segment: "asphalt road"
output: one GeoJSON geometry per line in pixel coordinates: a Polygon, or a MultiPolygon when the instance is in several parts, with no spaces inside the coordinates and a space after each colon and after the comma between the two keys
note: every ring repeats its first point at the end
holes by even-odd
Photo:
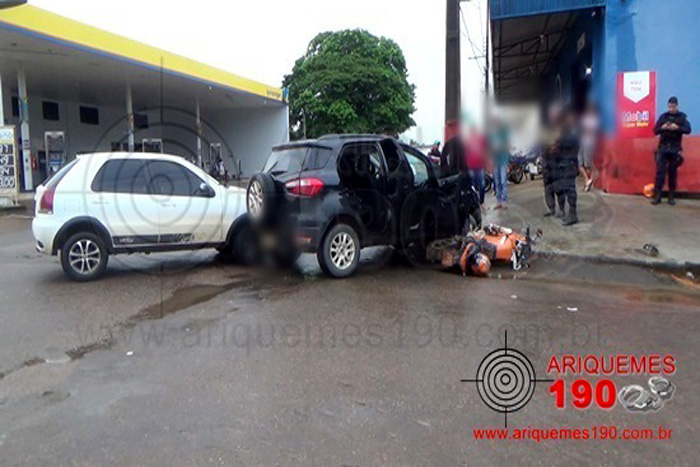
{"type": "MultiPolygon", "coordinates": [[[[699,366],[697,358],[700,300],[697,283],[685,277],[680,283],[665,272],[539,258],[530,270],[516,274],[499,267],[489,279],[464,278],[459,275],[396,264],[387,250],[363,251],[363,268],[357,276],[340,282],[321,277],[313,257],[303,257],[297,270],[246,269],[222,263],[210,252],[112,258],[104,280],[82,285],[65,280],[56,258],[40,256],[32,248],[28,218],[0,216],[0,298],[0,465],[499,465],[503,464],[696,465],[699,366]],[[508,415],[508,429],[588,429],[615,426],[620,436],[624,429],[672,429],[670,440],[475,440],[474,428],[504,428],[505,417],[484,405],[475,384],[460,380],[475,378],[482,358],[503,345],[507,330],[509,347],[529,357],[538,379],[560,376],[545,373],[551,355],[672,355],[678,368],[670,378],[678,390],[657,413],[628,413],[618,404],[612,409],[575,410],[568,394],[565,409],[559,411],[545,381],[535,385],[531,401],[521,410],[508,415]]],[[[646,384],[646,376],[613,376],[616,385],[646,384]]],[[[562,377],[569,386],[578,376],[562,377]]]]}

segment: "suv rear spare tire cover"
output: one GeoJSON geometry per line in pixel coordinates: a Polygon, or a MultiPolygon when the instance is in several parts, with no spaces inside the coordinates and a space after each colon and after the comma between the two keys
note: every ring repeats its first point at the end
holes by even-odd
{"type": "Polygon", "coordinates": [[[258,225],[267,224],[274,218],[277,202],[277,191],[274,180],[270,174],[261,172],[254,175],[250,180],[246,193],[246,205],[249,216],[253,223],[258,225]]]}

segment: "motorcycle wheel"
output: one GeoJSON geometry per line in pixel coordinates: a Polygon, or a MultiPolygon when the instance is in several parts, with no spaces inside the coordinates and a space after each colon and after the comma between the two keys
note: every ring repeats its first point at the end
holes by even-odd
{"type": "Polygon", "coordinates": [[[516,184],[520,184],[523,180],[524,176],[524,172],[522,168],[523,167],[514,167],[510,175],[510,178],[512,182],[516,184]]]}

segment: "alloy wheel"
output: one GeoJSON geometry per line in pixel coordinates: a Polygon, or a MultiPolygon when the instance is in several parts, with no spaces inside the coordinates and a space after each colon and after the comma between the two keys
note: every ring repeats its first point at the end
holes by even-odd
{"type": "Polygon", "coordinates": [[[85,275],[93,273],[99,266],[102,259],[102,255],[99,246],[91,240],[87,239],[80,239],[71,246],[69,253],[69,261],[71,266],[77,273],[85,275]]]}
{"type": "Polygon", "coordinates": [[[335,267],[341,270],[345,270],[351,266],[355,258],[356,252],[356,247],[352,237],[347,232],[340,232],[333,237],[330,246],[330,258],[335,267]]]}

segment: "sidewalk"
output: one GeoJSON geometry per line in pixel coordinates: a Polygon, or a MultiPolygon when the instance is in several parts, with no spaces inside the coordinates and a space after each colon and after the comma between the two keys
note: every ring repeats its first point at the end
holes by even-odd
{"type": "Polygon", "coordinates": [[[543,199],[543,183],[539,178],[534,181],[527,180],[519,185],[509,185],[509,209],[504,211],[493,211],[496,202],[493,194],[488,194],[486,204],[488,209],[484,214],[484,224],[495,223],[514,228],[531,227],[533,235],[537,229],[542,229],[544,235],[537,243],[535,250],[542,254],[560,255],[605,261],[660,266],[700,266],[700,201],[680,199],[674,208],[665,203],[658,206],[651,206],[648,199],[639,196],[613,195],[594,190],[589,193],[578,190],[578,213],[580,224],[564,228],[559,219],[542,217],[546,210],[543,199]],[[653,244],[659,249],[659,255],[654,258],[643,252],[644,244],[653,244]]]}

